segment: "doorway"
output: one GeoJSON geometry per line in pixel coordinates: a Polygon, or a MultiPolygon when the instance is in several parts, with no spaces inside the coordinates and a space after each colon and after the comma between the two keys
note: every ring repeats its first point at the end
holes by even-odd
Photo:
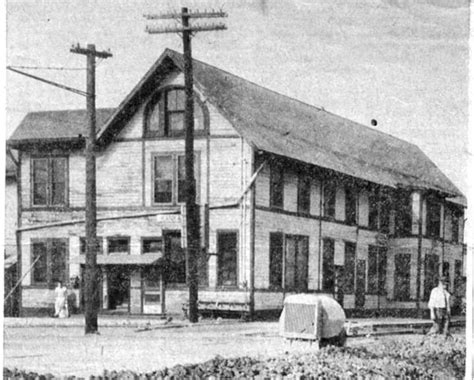
{"type": "Polygon", "coordinates": [[[128,269],[122,265],[115,265],[109,267],[107,271],[108,299],[108,309],[117,311],[118,312],[129,312],[130,304],[130,275],[128,269]]]}

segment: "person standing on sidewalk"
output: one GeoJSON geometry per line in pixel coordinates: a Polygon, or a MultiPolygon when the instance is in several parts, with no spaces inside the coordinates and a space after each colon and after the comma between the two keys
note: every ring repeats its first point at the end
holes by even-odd
{"type": "Polygon", "coordinates": [[[450,302],[450,295],[447,289],[447,278],[443,277],[439,277],[438,286],[432,289],[427,307],[430,309],[430,315],[433,325],[429,333],[430,335],[435,334],[444,334],[445,336],[449,336],[449,326],[451,313],[450,302]]]}
{"type": "Polygon", "coordinates": [[[55,315],[53,316],[60,318],[66,318],[69,316],[67,300],[68,292],[67,287],[63,286],[61,282],[59,281],[57,282],[57,286],[55,289],[55,315]]]}

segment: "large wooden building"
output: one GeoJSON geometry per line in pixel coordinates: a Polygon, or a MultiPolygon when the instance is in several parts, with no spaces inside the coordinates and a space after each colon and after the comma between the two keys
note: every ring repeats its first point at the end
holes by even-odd
{"type": "MultiPolygon", "coordinates": [[[[426,300],[439,272],[449,276],[451,289],[459,289],[465,274],[465,250],[462,242],[464,202],[462,194],[417,146],[264,88],[205,63],[194,60],[195,104],[195,178],[197,182],[197,201],[200,206],[201,240],[199,308],[264,312],[281,309],[285,295],[297,292],[320,292],[334,295],[347,311],[400,312],[426,308],[426,300]]],[[[186,262],[183,247],[184,114],[183,59],[181,54],[167,49],[117,108],[97,110],[98,125],[97,180],[98,234],[102,248],[97,260],[102,272],[101,291],[102,309],[134,313],[157,314],[180,312],[187,301],[186,262]]],[[[19,263],[22,279],[21,310],[26,314],[52,308],[54,281],[70,281],[80,307],[84,247],[85,167],[84,146],[87,120],[84,110],[29,113],[7,143],[19,151],[20,171],[19,263]]]]}

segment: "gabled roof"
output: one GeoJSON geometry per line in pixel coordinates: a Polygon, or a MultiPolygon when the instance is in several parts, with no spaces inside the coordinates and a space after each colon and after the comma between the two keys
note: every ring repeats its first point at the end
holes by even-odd
{"type": "MultiPolygon", "coordinates": [[[[10,146],[18,146],[19,144],[39,142],[71,141],[81,139],[87,135],[87,115],[86,110],[80,109],[76,110],[45,111],[28,113],[13,133],[8,142],[10,146]]],[[[96,124],[98,129],[112,113],[115,110],[111,108],[96,109],[96,124]]]]}
{"type": "MultiPolygon", "coordinates": [[[[198,60],[193,60],[194,83],[204,95],[232,124],[240,135],[256,149],[308,163],[386,186],[425,188],[439,191],[451,196],[462,196],[461,192],[417,146],[384,133],[275,92],[198,60]]],[[[105,146],[116,136],[144,99],[152,93],[161,79],[174,70],[184,70],[183,55],[167,48],[116,110],[97,110],[98,144],[105,146]],[[99,121],[105,119],[110,116],[104,124],[99,121]]],[[[54,111],[28,114],[8,142],[23,141],[29,139],[75,138],[80,134],[85,135],[85,111],[54,111]]]]}
{"type": "MultiPolygon", "coordinates": [[[[287,157],[329,169],[372,182],[393,187],[416,187],[432,189],[455,196],[463,195],[456,187],[424,153],[415,145],[321,109],[277,93],[210,65],[194,59],[193,64],[194,82],[208,100],[222,112],[244,138],[249,143],[256,149],[287,157]]],[[[141,100],[153,90],[153,85],[163,73],[169,71],[171,61],[181,72],[184,68],[183,55],[167,48],[160,57],[121,104],[99,133],[99,141],[105,142],[109,137],[115,135],[123,122],[123,117],[131,112],[141,100]]]]}

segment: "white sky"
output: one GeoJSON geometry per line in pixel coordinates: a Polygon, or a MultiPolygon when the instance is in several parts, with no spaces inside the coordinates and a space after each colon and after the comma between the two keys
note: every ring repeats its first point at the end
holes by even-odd
{"type": "MultiPolygon", "coordinates": [[[[194,57],[269,88],[367,125],[373,117],[378,120],[378,129],[418,145],[463,192],[467,193],[468,125],[468,109],[469,9],[467,0],[257,0],[174,1],[140,0],[134,1],[86,0],[9,0],[7,6],[6,64],[20,66],[48,66],[85,67],[85,57],[68,52],[73,43],[94,43],[99,50],[110,49],[114,56],[100,63],[97,72],[97,107],[116,107],[132,89],[166,47],[182,51],[180,39],[177,35],[148,35],[144,30],[146,25],[165,25],[172,22],[151,22],[144,19],[143,14],[177,10],[186,5],[192,10],[221,7],[230,14],[224,21],[228,27],[227,31],[199,33],[193,40],[194,57]]],[[[6,78],[6,132],[8,137],[28,111],[85,108],[85,98],[7,71],[6,78]]],[[[80,89],[85,89],[85,71],[33,71],[28,72],[80,89]]]]}

